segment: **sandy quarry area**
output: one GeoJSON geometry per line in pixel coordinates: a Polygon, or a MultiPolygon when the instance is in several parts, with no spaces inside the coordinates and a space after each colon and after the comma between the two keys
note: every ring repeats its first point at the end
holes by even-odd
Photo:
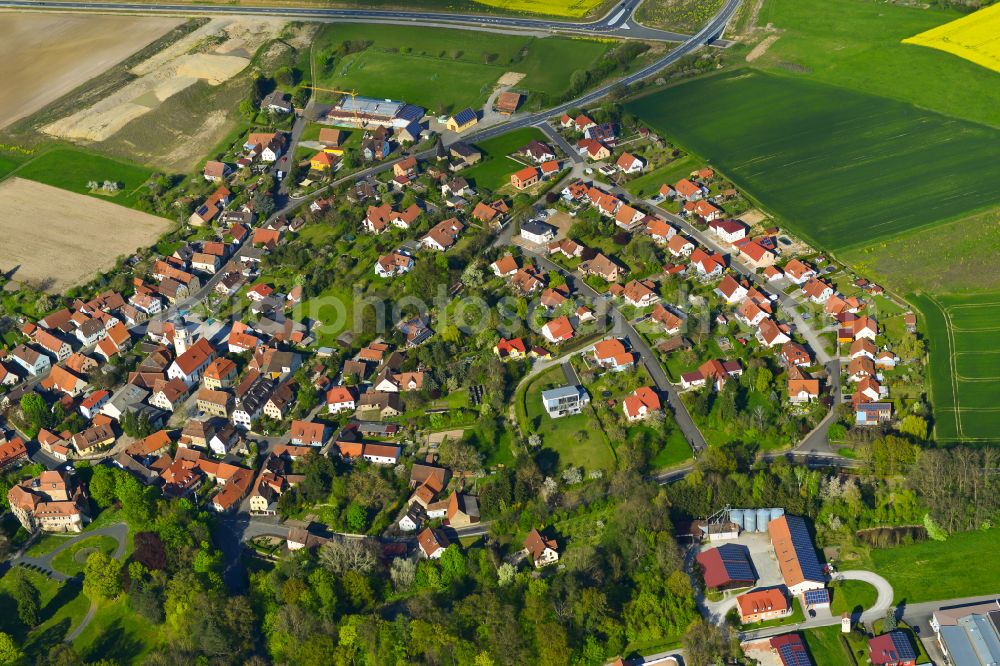
{"type": "Polygon", "coordinates": [[[285,23],[281,19],[228,17],[215,19],[176,42],[131,70],[138,78],[95,104],[50,124],[44,128],[45,133],[64,138],[91,141],[102,141],[109,138],[128,123],[155,108],[164,101],[200,80],[216,86],[235,76],[250,64],[250,59],[260,45],[278,35],[285,23]]]}
{"type": "Polygon", "coordinates": [[[183,21],[178,18],[99,15],[77,15],[57,13],[6,13],[0,13],[0,60],[3,64],[4,93],[0,98],[0,128],[36,111],[121,61],[158,38],[183,21]]]}
{"type": "Polygon", "coordinates": [[[0,270],[7,273],[16,268],[11,279],[18,282],[32,281],[51,293],[60,293],[72,286],[83,282],[97,272],[112,268],[118,256],[152,244],[171,227],[172,221],[94,198],[23,179],[13,178],[0,183],[0,234],[5,240],[0,245],[0,270]]]}

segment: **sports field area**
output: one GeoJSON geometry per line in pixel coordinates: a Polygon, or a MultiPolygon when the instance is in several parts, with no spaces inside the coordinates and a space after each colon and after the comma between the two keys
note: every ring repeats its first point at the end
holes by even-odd
{"type": "Polygon", "coordinates": [[[822,84],[804,78],[740,69],[687,82],[628,103],[628,110],[693,153],[701,156],[794,230],[826,249],[841,250],[1000,204],[995,155],[1000,154],[1000,130],[936,114],[902,102],[822,84]]]}
{"type": "Polygon", "coordinates": [[[1000,389],[1000,293],[981,293],[970,295],[939,295],[920,294],[909,298],[923,313],[931,354],[930,374],[933,403],[936,420],[935,433],[937,441],[997,441],[1000,430],[1000,405],[997,401],[1000,389]]]}
{"type": "Polygon", "coordinates": [[[941,50],[1000,73],[1000,4],[995,4],[969,15],[903,40],[904,43],[919,45],[941,50]]]}
{"type": "Polygon", "coordinates": [[[359,95],[397,99],[424,106],[434,113],[454,112],[466,106],[481,107],[503,74],[510,72],[525,74],[516,89],[529,92],[529,105],[533,93],[557,96],[567,89],[573,72],[592,68],[615,43],[556,37],[543,39],[492,33],[472,33],[462,30],[385,25],[331,24],[323,29],[315,43],[317,87],[357,91],[359,95]],[[333,50],[345,42],[368,42],[373,42],[362,50],[342,56],[333,56],[333,50]]]}

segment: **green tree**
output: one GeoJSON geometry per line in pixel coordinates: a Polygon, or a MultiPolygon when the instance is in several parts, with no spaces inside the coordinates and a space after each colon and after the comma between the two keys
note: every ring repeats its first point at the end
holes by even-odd
{"type": "Polygon", "coordinates": [[[21,569],[17,569],[12,594],[17,606],[18,617],[25,626],[29,628],[36,626],[39,622],[41,603],[39,590],[35,586],[27,577],[21,569]]]}
{"type": "Polygon", "coordinates": [[[106,508],[112,504],[116,498],[116,485],[117,481],[113,469],[104,465],[99,465],[94,468],[92,477],[88,485],[90,495],[99,508],[106,508]]]}
{"type": "Polygon", "coordinates": [[[755,381],[755,387],[758,392],[763,393],[767,392],[770,389],[773,378],[773,373],[768,369],[763,367],[758,369],[755,381]]]}
{"type": "Polygon", "coordinates": [[[34,392],[27,392],[21,398],[20,403],[20,407],[24,422],[26,432],[30,437],[35,437],[40,429],[48,426],[53,415],[42,396],[34,392]]]}
{"type": "Polygon", "coordinates": [[[919,441],[926,441],[928,434],[928,425],[925,419],[917,415],[909,415],[902,418],[899,426],[899,430],[902,434],[909,435],[919,441]]]}
{"type": "Polygon", "coordinates": [[[0,664],[14,664],[21,660],[24,656],[23,652],[19,648],[10,635],[4,632],[0,632],[0,664]]]}
{"type": "Polygon", "coordinates": [[[86,561],[84,571],[84,590],[88,597],[94,600],[99,599],[114,599],[122,592],[122,567],[121,563],[101,551],[95,551],[89,555],[86,561]]]}

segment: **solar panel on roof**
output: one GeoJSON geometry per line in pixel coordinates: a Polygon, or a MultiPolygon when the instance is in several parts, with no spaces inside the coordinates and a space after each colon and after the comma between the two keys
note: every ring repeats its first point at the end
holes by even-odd
{"type": "Polygon", "coordinates": [[[825,581],[822,568],[819,562],[804,520],[796,516],[786,516],[787,523],[792,543],[804,577],[808,580],[825,581]]]}
{"type": "Polygon", "coordinates": [[[812,662],[801,643],[787,643],[779,647],[779,654],[785,666],[812,666],[812,662]]]}
{"type": "Polygon", "coordinates": [[[809,590],[804,593],[804,598],[807,605],[815,605],[830,604],[829,590],[825,589],[809,590]]]}
{"type": "Polygon", "coordinates": [[[901,660],[915,659],[917,656],[908,637],[901,632],[891,632],[891,636],[893,644],[898,654],[898,658],[901,660]]]}
{"type": "Polygon", "coordinates": [[[727,574],[730,579],[737,581],[755,581],[757,577],[749,557],[748,551],[745,547],[734,544],[725,544],[717,549],[727,574]]]}

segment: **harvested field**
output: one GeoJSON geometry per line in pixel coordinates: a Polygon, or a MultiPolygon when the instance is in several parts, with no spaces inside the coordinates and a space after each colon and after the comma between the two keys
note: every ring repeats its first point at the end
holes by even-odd
{"type": "Polygon", "coordinates": [[[28,180],[14,178],[0,183],[0,232],[7,241],[0,245],[0,270],[13,273],[12,279],[20,282],[29,281],[54,294],[84,281],[97,272],[111,268],[118,256],[150,244],[171,227],[171,221],[94,198],[28,180]]]}
{"type": "Polygon", "coordinates": [[[32,13],[5,13],[0,24],[0,59],[4,64],[5,93],[0,99],[0,128],[36,111],[123,60],[184,21],[179,18],[32,13]]]}
{"type": "Polygon", "coordinates": [[[278,35],[285,23],[277,19],[219,18],[210,21],[131,70],[136,79],[92,105],[46,126],[43,131],[51,135],[73,140],[92,141],[107,140],[131,122],[201,81],[213,86],[218,86],[233,78],[249,65],[250,58],[259,46],[278,35]]]}

